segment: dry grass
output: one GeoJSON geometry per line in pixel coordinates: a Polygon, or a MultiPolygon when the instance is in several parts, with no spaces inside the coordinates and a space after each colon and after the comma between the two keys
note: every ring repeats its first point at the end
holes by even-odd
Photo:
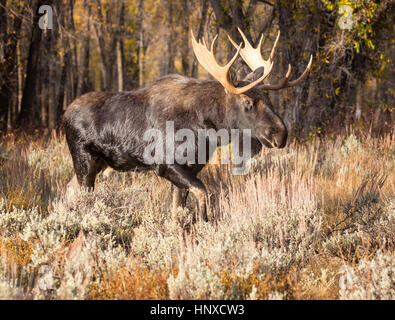
{"type": "Polygon", "coordinates": [[[351,132],[345,135],[302,143],[292,142],[285,150],[264,150],[260,156],[252,160],[252,167],[248,176],[232,176],[228,166],[209,166],[201,175],[209,190],[212,221],[208,223],[200,222],[191,227],[191,216],[195,209],[193,197],[189,197],[186,209],[180,211],[177,221],[170,219],[170,183],[151,174],[114,174],[108,181],[99,176],[95,193],[81,192],[72,203],[63,199],[64,188],[72,175],[71,161],[63,136],[46,138],[5,136],[0,145],[0,298],[73,299],[382,299],[395,299],[395,265],[393,240],[395,233],[395,145],[393,137],[376,138],[351,132]],[[340,286],[346,269],[353,274],[351,285],[345,289],[340,286]]]}
{"type": "MultiPolygon", "coordinates": [[[[130,265],[126,268],[122,268],[115,272],[97,272],[94,283],[90,283],[88,299],[97,299],[101,300],[106,299],[115,299],[150,300],[169,299],[169,295],[167,283],[169,272],[162,270],[151,270],[137,259],[136,260],[130,259],[130,265]]],[[[176,270],[172,272],[176,274],[176,270]]]]}

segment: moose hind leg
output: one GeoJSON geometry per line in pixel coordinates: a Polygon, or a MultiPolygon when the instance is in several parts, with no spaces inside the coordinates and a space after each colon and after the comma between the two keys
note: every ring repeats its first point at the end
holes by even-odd
{"type": "MultiPolygon", "coordinates": [[[[165,167],[161,166],[158,171],[158,175],[165,178],[173,183],[174,185],[180,189],[186,189],[194,194],[197,201],[198,211],[198,217],[203,220],[208,221],[206,204],[206,189],[204,185],[195,175],[195,174],[184,168],[178,165],[170,165],[165,167]]],[[[177,191],[175,190],[177,194],[173,194],[173,207],[176,202],[177,205],[181,204],[181,190],[177,191]]]]}

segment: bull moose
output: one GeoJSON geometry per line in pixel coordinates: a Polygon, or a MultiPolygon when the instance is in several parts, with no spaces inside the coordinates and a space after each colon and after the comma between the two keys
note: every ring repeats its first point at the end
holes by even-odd
{"type": "MultiPolygon", "coordinates": [[[[173,184],[173,213],[181,204],[181,190],[190,191],[197,199],[197,216],[207,221],[206,204],[206,188],[197,175],[205,165],[200,163],[146,163],[143,154],[148,142],[143,140],[144,133],[151,128],[165,130],[166,121],[172,121],[176,130],[182,128],[188,128],[195,132],[199,129],[212,128],[216,130],[250,129],[255,154],[262,146],[282,148],[286,145],[288,133],[283,121],[272,109],[266,90],[276,90],[297,85],[307,77],[312,64],[312,55],[305,70],[298,79],[290,82],[291,66],[283,79],[277,84],[262,83],[272,71],[274,57],[280,34],[277,37],[268,60],[264,59],[261,54],[262,36],[256,49],[250,44],[242,31],[238,29],[244,41],[244,47],[238,45],[228,36],[237,51],[231,60],[224,66],[218,65],[214,53],[214,47],[217,36],[213,39],[209,50],[204,40],[197,41],[191,31],[191,37],[194,54],[199,62],[215,80],[202,80],[173,74],[162,77],[149,86],[137,90],[116,93],[110,92],[91,92],[78,97],[68,106],[63,117],[63,124],[69,149],[74,165],[75,175],[68,185],[68,191],[81,187],[93,189],[96,175],[109,166],[117,171],[141,171],[154,170],[158,176],[165,178],[173,184]],[[229,79],[229,71],[239,55],[253,72],[240,81],[229,79]]],[[[212,155],[208,151],[207,160],[212,155]]]]}

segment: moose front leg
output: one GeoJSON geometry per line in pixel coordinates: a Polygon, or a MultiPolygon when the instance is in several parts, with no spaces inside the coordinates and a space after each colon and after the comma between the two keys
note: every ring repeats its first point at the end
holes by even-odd
{"type": "Polygon", "coordinates": [[[199,218],[208,221],[206,205],[206,189],[203,183],[197,178],[195,174],[186,169],[186,168],[176,164],[174,165],[160,165],[157,170],[158,175],[165,178],[171,182],[175,185],[173,192],[173,213],[181,203],[181,193],[183,188],[193,193],[197,201],[198,210],[197,214],[199,218]]]}

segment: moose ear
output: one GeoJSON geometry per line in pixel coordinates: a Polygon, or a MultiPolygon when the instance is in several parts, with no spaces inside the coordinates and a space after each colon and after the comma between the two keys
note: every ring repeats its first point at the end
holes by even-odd
{"type": "Polygon", "coordinates": [[[237,79],[237,73],[235,71],[231,69],[228,74],[228,79],[232,84],[235,87],[237,87],[239,83],[239,81],[237,79]]]}
{"type": "Polygon", "coordinates": [[[248,82],[252,82],[255,81],[261,77],[264,73],[264,67],[259,67],[259,68],[252,72],[247,75],[243,80],[248,82]]]}

